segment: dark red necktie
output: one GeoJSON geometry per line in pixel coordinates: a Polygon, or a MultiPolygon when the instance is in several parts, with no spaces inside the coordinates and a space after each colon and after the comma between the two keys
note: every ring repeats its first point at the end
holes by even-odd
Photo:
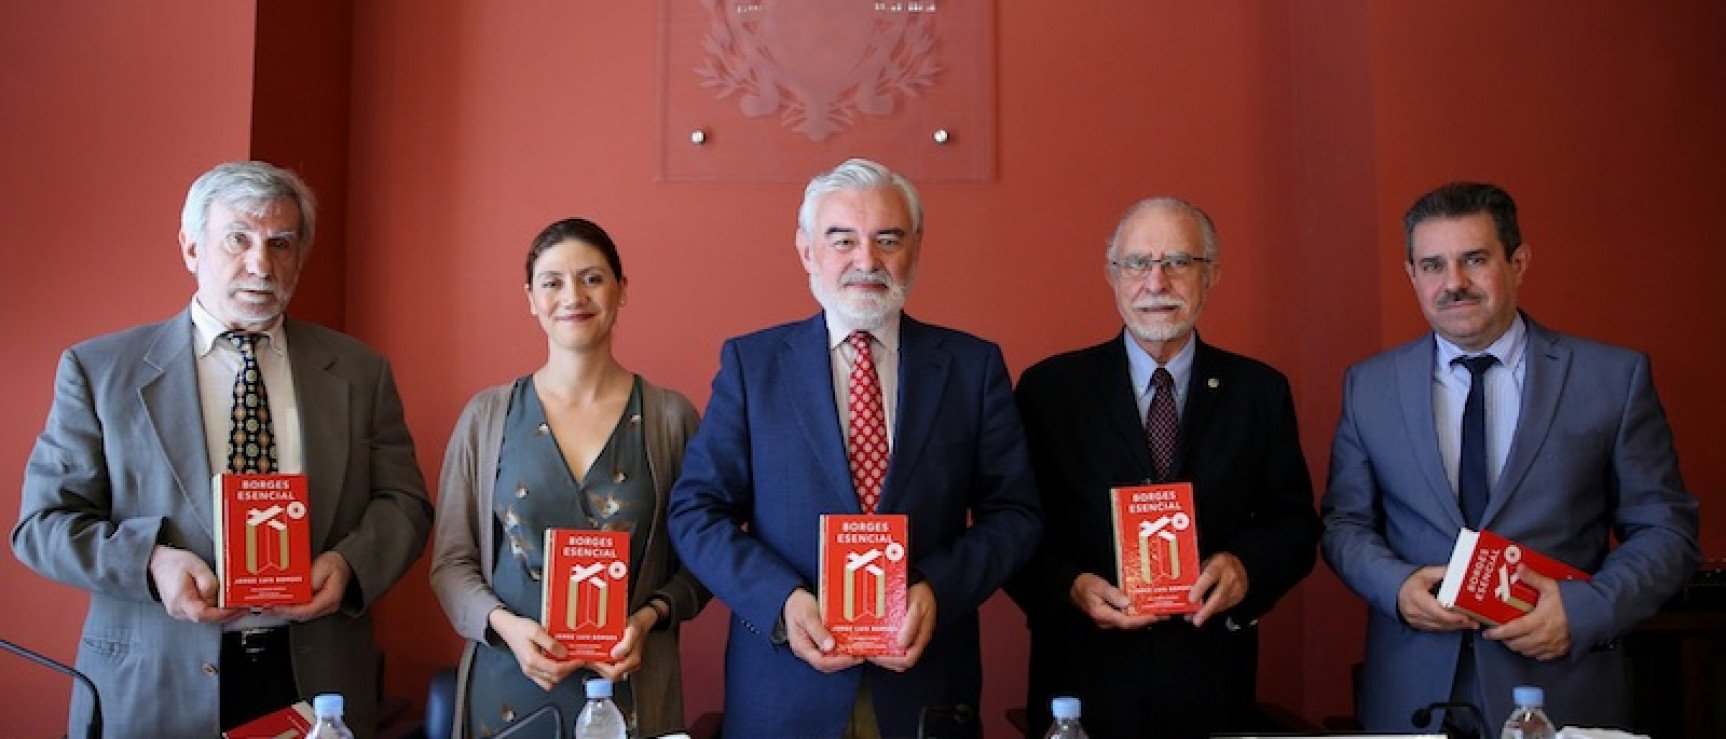
{"type": "Polygon", "coordinates": [[[888,444],[881,387],[870,345],[870,333],[858,330],[847,338],[856,352],[848,383],[849,431],[849,459],[853,482],[862,512],[869,515],[875,512],[880,496],[888,461],[888,444]]]}
{"type": "Polygon", "coordinates": [[[1172,474],[1179,420],[1173,395],[1174,385],[1172,375],[1164,368],[1158,367],[1152,375],[1153,396],[1147,412],[1145,420],[1147,439],[1157,480],[1165,480],[1172,474]]]}

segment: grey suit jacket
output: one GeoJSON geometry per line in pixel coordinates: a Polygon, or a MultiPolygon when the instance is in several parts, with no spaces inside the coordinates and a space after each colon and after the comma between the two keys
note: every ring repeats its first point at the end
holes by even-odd
{"type": "Polygon", "coordinates": [[[1322,511],[1326,527],[1322,550],[1331,567],[1370,607],[1365,663],[1358,712],[1367,729],[1408,730],[1413,709],[1448,698],[1463,639],[1472,639],[1489,724],[1509,715],[1512,686],[1526,684],[1545,687],[1547,712],[1560,724],[1624,727],[1628,720],[1624,666],[1616,638],[1650,615],[1685,582],[1699,562],[1697,500],[1683,487],[1668,425],[1651,379],[1648,359],[1639,353],[1545,330],[1526,317],[1528,342],[1520,416],[1501,476],[1495,483],[1481,525],[1593,574],[1592,582],[1563,582],[1560,587],[1571,636],[1570,655],[1547,663],[1525,658],[1473,632],[1435,633],[1411,629],[1398,617],[1397,589],[1418,567],[1445,564],[1464,518],[1440,460],[1432,408],[1434,340],[1430,335],[1373,357],[1349,370],[1322,511]]]}
{"type": "MultiPolygon", "coordinates": [[[[212,737],[218,735],[220,626],[171,620],[154,590],[146,567],[155,544],[184,548],[213,563],[211,474],[200,407],[189,311],[168,320],[85,341],[61,355],[52,405],[25,472],[20,519],[11,536],[18,559],[45,577],[91,592],[91,602],[77,653],[77,667],[96,683],[105,711],[107,737],[212,737]]],[[[377,661],[369,609],[422,552],[432,513],[388,362],[349,336],[290,319],[284,328],[300,411],[310,491],[313,553],[341,552],[354,574],[339,612],[290,627],[295,674],[301,695],[338,691],[346,696],[348,720],[360,736],[370,736],[376,719],[377,661]]],[[[82,691],[75,691],[69,719],[73,735],[80,735],[89,708],[82,691]]]]}

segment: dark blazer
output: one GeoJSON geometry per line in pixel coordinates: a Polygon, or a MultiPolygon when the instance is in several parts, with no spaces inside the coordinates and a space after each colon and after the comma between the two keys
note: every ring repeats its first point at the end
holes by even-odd
{"type": "Polygon", "coordinates": [[[1348,370],[1324,503],[1324,552],[1329,565],[1369,606],[1366,654],[1358,714],[1370,731],[1407,731],[1412,710],[1449,697],[1463,639],[1471,639],[1489,722],[1509,715],[1514,685],[1544,686],[1547,713],[1563,725],[1625,726],[1629,720],[1626,672],[1616,638],[1650,615],[1686,581],[1699,562],[1697,501],[1683,487],[1671,436],[1643,354],[1545,330],[1524,315],[1528,331],[1521,408],[1507,459],[1480,522],[1485,527],[1594,575],[1592,581],[1560,583],[1571,638],[1570,656],[1545,663],[1526,658],[1473,632],[1414,631],[1402,622],[1396,604],[1399,587],[1418,567],[1446,564],[1464,519],[1440,458],[1432,402],[1435,348],[1431,334],[1368,359],[1348,370]]]}
{"type": "Polygon", "coordinates": [[[1028,708],[1034,735],[1048,725],[1050,698],[1070,694],[1082,699],[1084,725],[1092,737],[1194,736],[1225,728],[1253,707],[1257,658],[1257,619],[1312,569],[1319,532],[1309,474],[1301,450],[1289,385],[1283,375],[1263,363],[1198,342],[1171,477],[1194,483],[1201,556],[1227,551],[1238,557],[1247,571],[1249,588],[1243,602],[1198,629],[1178,618],[1139,631],[1101,630],[1068,599],[1075,577],[1088,571],[1116,583],[1108,488],[1141,483],[1153,477],[1144,427],[1137,410],[1123,337],[1118,335],[1101,344],[1044,360],[1023,373],[1017,391],[1046,520],[1045,537],[1031,562],[1007,588],[1027,615],[1032,632],[1028,708]]]}
{"type": "Polygon", "coordinates": [[[669,525],[682,562],[732,610],[726,661],[725,735],[744,737],[838,737],[845,727],[866,672],[878,722],[886,737],[914,736],[920,708],[979,704],[981,678],[977,607],[1030,555],[1041,529],[1035,490],[1002,356],[995,345],[962,333],[902,318],[896,436],[878,511],[909,515],[912,565],[933,589],[938,610],[936,632],[917,666],[900,674],[868,664],[825,676],[798,658],[775,632],[787,597],[799,586],[816,592],[819,515],[860,512],[837,414],[824,318],[817,316],[726,341],[706,413],[686,452],[682,476],[673,490],[669,525]]]}
{"type": "MultiPolygon", "coordinates": [[[[201,412],[189,311],[170,319],[83,342],[61,355],[53,405],[26,469],[19,521],[11,536],[19,560],[49,578],[91,592],[91,601],[75,663],[101,691],[107,737],[217,737],[221,626],[172,620],[156,595],[146,565],[156,543],[184,548],[213,564],[211,473],[201,412]]],[[[300,694],[343,692],[350,724],[360,736],[370,736],[376,719],[377,661],[370,609],[422,552],[432,513],[388,363],[350,336],[290,319],[284,328],[302,425],[305,468],[309,476],[313,553],[340,551],[353,571],[346,600],[337,613],[289,627],[295,674],[300,694]]],[[[79,736],[89,709],[84,691],[74,691],[70,733],[79,736]]]]}

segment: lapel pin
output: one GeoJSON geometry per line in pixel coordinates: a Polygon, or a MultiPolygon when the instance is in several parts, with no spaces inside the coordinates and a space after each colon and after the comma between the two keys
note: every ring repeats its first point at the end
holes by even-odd
{"type": "Polygon", "coordinates": [[[1211,389],[1215,389],[1219,388],[1221,383],[1219,379],[1213,377],[1207,379],[1207,387],[1211,389]]]}

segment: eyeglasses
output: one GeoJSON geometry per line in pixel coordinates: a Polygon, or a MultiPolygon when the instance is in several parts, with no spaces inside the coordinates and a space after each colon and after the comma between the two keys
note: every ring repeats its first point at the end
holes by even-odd
{"type": "Polygon", "coordinates": [[[1214,262],[1213,258],[1176,254],[1172,254],[1159,259],[1142,256],[1131,256],[1121,259],[1109,259],[1109,265],[1123,275],[1132,279],[1141,279],[1149,275],[1153,267],[1161,266],[1165,275],[1170,278],[1180,278],[1190,273],[1196,265],[1201,263],[1208,264],[1214,262]]]}

